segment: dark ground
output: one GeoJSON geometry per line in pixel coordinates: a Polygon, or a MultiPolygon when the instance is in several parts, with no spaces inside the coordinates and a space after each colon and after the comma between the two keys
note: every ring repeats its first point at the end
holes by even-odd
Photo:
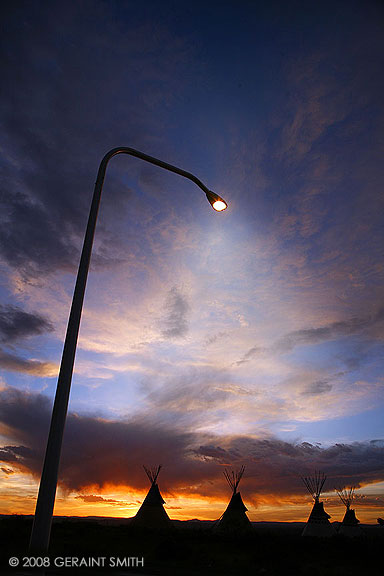
{"type": "MultiPolygon", "coordinates": [[[[131,528],[128,523],[118,519],[101,523],[95,520],[60,519],[53,523],[49,556],[51,568],[46,571],[46,575],[96,574],[156,576],[160,575],[201,576],[238,576],[243,575],[262,576],[368,576],[382,573],[378,567],[383,565],[384,527],[374,526],[365,526],[365,537],[357,539],[348,539],[338,536],[328,539],[309,539],[300,536],[303,527],[302,523],[255,523],[249,536],[220,536],[213,533],[209,523],[189,522],[175,522],[174,528],[167,534],[140,532],[131,528]],[[53,565],[58,557],[99,558],[105,557],[104,568],[58,568],[53,565]],[[116,558],[124,559],[130,557],[144,558],[144,567],[110,567],[116,558]]],[[[21,516],[2,516],[0,520],[0,540],[1,544],[0,575],[36,574],[36,570],[22,567],[24,557],[28,556],[28,542],[33,518],[21,516]],[[19,568],[10,568],[8,562],[10,557],[19,558],[19,568]]]]}

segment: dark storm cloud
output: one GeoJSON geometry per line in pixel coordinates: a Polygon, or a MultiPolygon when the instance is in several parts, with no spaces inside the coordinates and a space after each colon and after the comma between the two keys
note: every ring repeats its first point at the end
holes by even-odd
{"type": "Polygon", "coordinates": [[[197,451],[198,454],[222,465],[239,466],[245,462],[247,482],[250,488],[255,487],[255,492],[267,494],[273,492],[279,494],[300,493],[302,489],[300,476],[312,474],[316,470],[322,470],[328,476],[327,487],[332,490],[336,485],[353,484],[357,486],[361,484],[380,481],[384,478],[384,440],[375,440],[368,442],[356,442],[349,444],[336,444],[327,448],[305,442],[298,444],[286,442],[273,438],[256,439],[244,436],[236,437],[221,438],[213,444],[201,446],[197,451]]]}
{"type": "Polygon", "coordinates": [[[21,308],[12,306],[4,306],[0,304],[0,341],[9,343],[22,338],[34,335],[38,335],[48,331],[52,331],[54,326],[44,317],[36,313],[29,313],[22,310],[21,308]]]}
{"type": "Polygon", "coordinates": [[[163,321],[163,328],[162,333],[165,338],[175,338],[185,336],[188,330],[188,314],[190,307],[186,297],[177,287],[173,287],[168,293],[165,308],[166,317],[163,321]]]}
{"type": "MultiPolygon", "coordinates": [[[[384,441],[356,442],[349,444],[336,444],[327,448],[307,443],[289,443],[273,437],[257,438],[246,436],[216,436],[157,425],[149,416],[128,421],[114,421],[69,413],[64,442],[60,477],[63,488],[78,490],[94,485],[101,487],[112,483],[146,489],[147,483],[141,464],[153,465],[159,463],[163,465],[161,484],[164,490],[171,489],[207,495],[220,494],[227,490],[222,473],[224,467],[237,467],[245,463],[244,492],[252,495],[273,493],[279,495],[304,492],[299,475],[307,475],[316,470],[323,470],[329,478],[328,488],[352,483],[356,485],[384,480],[384,441]]],[[[42,394],[33,394],[7,388],[0,392],[0,420],[3,434],[20,444],[5,446],[0,449],[0,459],[8,464],[39,477],[50,416],[50,402],[42,394]]]]}
{"type": "MultiPolygon", "coordinates": [[[[108,149],[121,145],[147,148],[149,130],[160,128],[160,110],[167,109],[185,78],[187,57],[183,43],[156,23],[122,25],[111,6],[87,0],[83,2],[44,3],[16,2],[3,15],[2,46],[2,146],[3,150],[0,219],[0,258],[27,276],[58,269],[72,270],[77,263],[79,247],[83,236],[98,164],[108,149]]],[[[123,215],[129,196],[129,189],[121,181],[121,164],[116,160],[108,175],[108,195],[98,227],[98,238],[102,245],[104,236],[119,244],[118,235],[109,223],[112,215],[115,221],[123,215]]],[[[94,263],[111,264],[117,252],[108,249],[108,241],[104,246],[104,254],[95,253],[94,263]]],[[[131,164],[131,170],[140,172],[137,162],[131,164]]]]}
{"type": "MultiPolygon", "coordinates": [[[[205,466],[200,460],[191,465],[188,455],[194,438],[193,434],[168,427],[159,427],[153,422],[137,418],[131,421],[109,421],[103,419],[76,415],[70,413],[67,420],[60,473],[62,485],[70,489],[80,489],[93,484],[101,487],[107,483],[126,484],[138,488],[146,488],[147,479],[142,466],[160,464],[170,473],[172,481],[183,483],[185,478],[196,483],[202,476],[202,468],[216,468],[216,466],[205,466]]],[[[28,470],[36,476],[40,474],[50,417],[50,403],[44,395],[25,393],[9,387],[0,392],[0,420],[3,434],[7,433],[14,441],[31,447],[29,451],[13,446],[3,447],[0,457],[6,462],[28,470]]],[[[164,474],[163,483],[166,487],[169,483],[164,474]]]]}

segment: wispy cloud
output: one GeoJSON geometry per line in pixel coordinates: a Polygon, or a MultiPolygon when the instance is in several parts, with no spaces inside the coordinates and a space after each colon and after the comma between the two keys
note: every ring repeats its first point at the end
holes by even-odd
{"type": "Polygon", "coordinates": [[[332,381],[325,379],[323,380],[319,380],[309,383],[303,391],[302,394],[306,396],[316,396],[327,393],[331,391],[333,386],[332,381]]]}
{"type": "Polygon", "coordinates": [[[12,354],[0,349],[0,366],[7,371],[18,372],[35,375],[41,377],[43,376],[48,377],[56,376],[58,373],[58,367],[54,363],[41,361],[33,359],[26,359],[18,355],[12,354]]]}
{"type": "Polygon", "coordinates": [[[188,314],[190,307],[186,295],[181,292],[177,287],[174,287],[169,290],[165,306],[165,317],[163,320],[163,328],[162,333],[165,338],[176,338],[185,336],[188,331],[188,314]]]}
{"type": "Polygon", "coordinates": [[[280,353],[290,351],[300,345],[310,345],[351,335],[361,333],[369,328],[374,326],[379,323],[383,322],[384,318],[384,309],[380,309],[373,315],[365,317],[357,317],[342,321],[334,322],[328,325],[320,327],[297,330],[287,334],[280,339],[273,345],[273,349],[280,353]]]}
{"type": "MultiPolygon", "coordinates": [[[[356,317],[341,321],[333,322],[324,326],[307,328],[296,330],[288,333],[278,339],[268,347],[258,345],[251,347],[235,365],[241,365],[253,359],[266,354],[283,354],[293,351],[296,347],[304,345],[313,345],[328,341],[342,338],[357,334],[364,334],[370,329],[380,325],[384,320],[384,309],[382,307],[372,315],[361,317],[356,317]]],[[[376,333],[376,337],[380,336],[376,333]]]]}
{"type": "Polygon", "coordinates": [[[254,346],[248,350],[241,359],[236,362],[235,364],[239,366],[246,363],[252,359],[265,353],[266,349],[264,347],[260,346],[254,346]]]}
{"type": "Polygon", "coordinates": [[[87,503],[98,503],[109,504],[113,506],[126,506],[137,505],[137,502],[131,502],[120,500],[115,499],[105,498],[99,495],[95,495],[89,494],[90,495],[83,494],[74,497],[77,499],[79,499],[87,503]]]}

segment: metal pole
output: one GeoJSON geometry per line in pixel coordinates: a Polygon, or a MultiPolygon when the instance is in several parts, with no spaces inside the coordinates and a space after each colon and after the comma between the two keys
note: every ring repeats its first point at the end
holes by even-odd
{"type": "Polygon", "coordinates": [[[107,164],[113,156],[122,153],[131,155],[192,180],[198,186],[208,195],[210,190],[197,178],[192,174],[181,169],[131,148],[122,147],[112,149],[105,155],[100,164],[96,181],[77,277],[67,329],[57,386],[45,456],[41,478],[30,542],[30,550],[34,552],[44,552],[48,550],[57,483],[62,443],[67,411],[79,329],[93,241],[102,190],[107,164]]]}

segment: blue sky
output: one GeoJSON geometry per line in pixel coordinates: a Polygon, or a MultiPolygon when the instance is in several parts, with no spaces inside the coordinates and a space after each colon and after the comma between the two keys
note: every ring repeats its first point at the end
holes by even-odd
{"type": "MultiPolygon", "coordinates": [[[[128,145],[191,172],[228,201],[228,211],[213,213],[202,192],[189,181],[128,156],[115,157],[108,165],[82,319],[69,411],[85,424],[81,429],[86,438],[95,422],[124,425],[132,436],[130,467],[141,466],[149,442],[133,431],[140,424],[169,438],[154,453],[166,461],[174,443],[181,455],[170,475],[182,491],[193,476],[202,478],[201,494],[206,494],[205,480],[219,476],[222,466],[244,463],[258,493],[258,450],[267,437],[273,455],[285,441],[296,453],[296,462],[273,464],[276,476],[323,466],[331,477],[364,485],[383,480],[382,454],[383,378],[383,209],[382,6],[377,2],[170,2],[92,1],[76,2],[14,2],[6,9],[3,45],[0,265],[0,364],[3,401],[1,434],[4,446],[26,445],[37,451],[35,460],[4,452],[15,473],[38,475],[44,445],[43,422],[39,447],[31,445],[29,423],[21,417],[21,407],[43,403],[45,423],[52,402],[79,255],[98,164],[107,150],[128,145]],[[351,458],[348,475],[341,461],[325,459],[326,451],[339,443],[349,447],[351,458]],[[302,457],[301,443],[321,444],[323,451],[302,457]],[[228,447],[242,441],[240,453],[228,447]]],[[[77,473],[63,473],[63,486],[75,491],[91,482],[77,473]]],[[[121,481],[101,474],[98,486],[121,481]]],[[[282,493],[280,482],[271,481],[271,492],[282,493]]],[[[138,488],[142,481],[136,475],[127,485],[138,488]]],[[[292,479],[291,493],[303,491],[292,479]]],[[[70,430],[64,441],[70,451],[70,430]]]]}

